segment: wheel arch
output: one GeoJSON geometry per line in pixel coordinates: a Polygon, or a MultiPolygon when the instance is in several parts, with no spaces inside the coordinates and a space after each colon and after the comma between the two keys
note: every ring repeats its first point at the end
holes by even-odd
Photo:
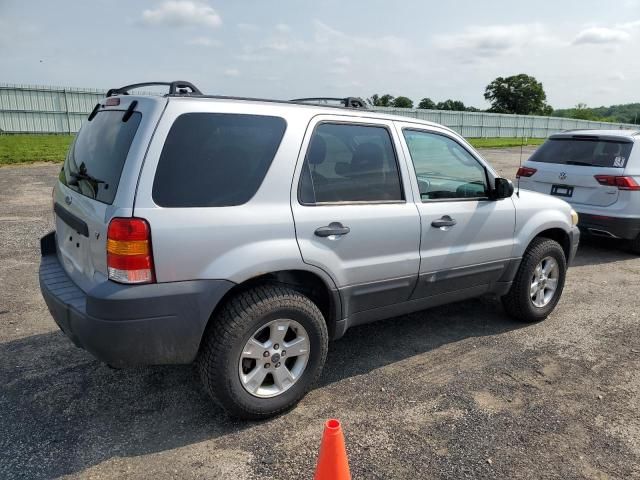
{"type": "Polygon", "coordinates": [[[325,320],[330,338],[334,336],[337,321],[342,318],[342,303],[339,293],[332,280],[313,271],[300,269],[289,269],[259,274],[238,283],[228,290],[214,308],[209,317],[200,342],[201,346],[206,331],[215,320],[216,315],[229,300],[241,292],[265,284],[279,284],[287,286],[309,297],[319,308],[325,320]]]}
{"type": "Polygon", "coordinates": [[[555,227],[557,228],[549,228],[542,231],[536,234],[531,240],[529,244],[536,238],[547,238],[556,241],[562,248],[567,262],[568,264],[571,253],[571,242],[569,233],[564,230],[565,229],[555,227]]]}

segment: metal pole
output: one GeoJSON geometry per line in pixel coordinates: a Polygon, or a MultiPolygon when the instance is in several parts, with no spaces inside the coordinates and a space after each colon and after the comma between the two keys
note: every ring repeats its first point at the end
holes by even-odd
{"type": "Polygon", "coordinates": [[[66,89],[63,89],[64,107],[67,123],[67,133],[71,135],[71,129],[69,111],[68,107],[67,94],[66,89]]]}

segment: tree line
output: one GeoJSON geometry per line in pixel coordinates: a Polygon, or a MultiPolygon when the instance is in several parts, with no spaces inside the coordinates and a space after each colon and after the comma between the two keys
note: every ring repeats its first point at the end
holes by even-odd
{"type": "Polygon", "coordinates": [[[561,109],[553,111],[555,116],[587,120],[619,123],[640,124],[640,103],[636,103],[616,105],[606,107],[604,106],[592,108],[583,103],[580,103],[573,108],[569,109],[561,109]]]}
{"type": "MultiPolygon", "coordinates": [[[[546,95],[542,84],[533,77],[525,74],[520,74],[508,77],[498,77],[485,88],[484,98],[491,103],[491,107],[485,111],[497,113],[502,113],[550,115],[553,111],[552,107],[546,104],[546,95]]],[[[462,101],[450,99],[436,103],[431,98],[425,97],[418,102],[417,108],[456,111],[472,111],[476,112],[483,111],[477,108],[465,105],[462,101]]],[[[394,96],[390,94],[374,94],[366,100],[373,106],[404,108],[414,108],[414,101],[405,96],[394,96]]]]}
{"type": "MultiPolygon", "coordinates": [[[[571,109],[554,110],[547,102],[547,98],[542,83],[532,76],[525,74],[519,74],[507,77],[498,77],[485,87],[484,98],[492,105],[489,109],[483,110],[465,105],[462,101],[450,99],[436,103],[431,98],[425,97],[419,101],[416,108],[455,111],[485,111],[495,113],[500,113],[547,116],[552,115],[563,117],[599,121],[640,124],[640,103],[636,103],[606,107],[589,108],[586,104],[582,103],[571,109]]],[[[373,106],[404,108],[414,108],[414,101],[405,96],[382,95],[374,94],[366,100],[373,106]]]]}

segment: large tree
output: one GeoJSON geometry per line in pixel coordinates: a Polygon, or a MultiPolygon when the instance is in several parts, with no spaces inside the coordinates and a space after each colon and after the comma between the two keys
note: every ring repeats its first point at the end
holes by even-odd
{"type": "Polygon", "coordinates": [[[524,74],[521,74],[508,77],[498,77],[487,86],[485,90],[484,96],[492,105],[489,111],[498,113],[550,115],[553,111],[551,107],[546,104],[546,95],[544,91],[542,83],[537,81],[534,77],[524,74]]]}
{"type": "Polygon", "coordinates": [[[436,105],[434,101],[427,97],[424,97],[419,103],[418,108],[421,109],[436,109],[436,105]]]}
{"type": "Polygon", "coordinates": [[[465,106],[463,102],[449,99],[443,102],[439,102],[436,107],[438,110],[461,111],[465,111],[465,106]]]}
{"type": "Polygon", "coordinates": [[[403,96],[397,96],[393,101],[392,106],[398,108],[413,108],[413,101],[407,97],[403,96]]]}

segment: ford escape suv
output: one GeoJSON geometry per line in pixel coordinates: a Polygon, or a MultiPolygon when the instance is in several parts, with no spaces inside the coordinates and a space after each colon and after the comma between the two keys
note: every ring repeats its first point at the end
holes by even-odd
{"type": "Polygon", "coordinates": [[[524,164],[517,173],[522,188],[557,196],[569,202],[579,214],[579,227],[586,233],[591,235],[625,240],[633,252],[640,254],[640,146],[640,130],[575,130],[552,135],[524,164]]]}
{"type": "Polygon", "coordinates": [[[133,95],[129,91],[145,83],[112,90],[92,111],[71,146],[53,191],[55,230],[41,239],[40,288],[58,327],[76,344],[111,366],[196,363],[206,390],[233,415],[244,418],[264,418],[295,406],[319,377],[326,357],[329,339],[341,338],[349,327],[485,294],[501,295],[506,312],[525,322],[541,321],[555,308],[564,287],[566,269],[578,247],[577,215],[564,200],[526,191],[514,196],[512,184],[498,175],[464,139],[450,129],[428,122],[386,115],[359,108],[321,106],[300,102],[204,96],[188,82],[170,82],[167,96],[133,95]]]}

